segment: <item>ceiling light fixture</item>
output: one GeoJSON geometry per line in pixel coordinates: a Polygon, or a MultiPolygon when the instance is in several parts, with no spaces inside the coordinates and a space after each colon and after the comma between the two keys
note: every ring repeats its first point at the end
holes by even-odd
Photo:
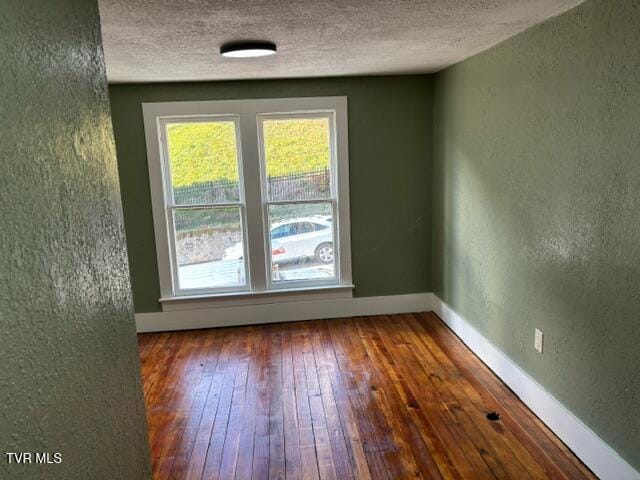
{"type": "Polygon", "coordinates": [[[224,44],[220,48],[220,54],[225,57],[238,58],[250,58],[267,56],[275,54],[277,50],[276,46],[273,42],[261,41],[245,41],[241,42],[233,42],[224,44]]]}

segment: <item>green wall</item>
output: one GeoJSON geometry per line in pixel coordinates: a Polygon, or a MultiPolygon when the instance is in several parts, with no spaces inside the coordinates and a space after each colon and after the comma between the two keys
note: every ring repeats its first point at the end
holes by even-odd
{"type": "Polygon", "coordinates": [[[114,146],[96,0],[3,1],[0,16],[0,155],[3,169],[0,181],[0,353],[1,360],[0,395],[0,479],[150,479],[146,425],[142,396],[114,146]],[[5,452],[61,452],[62,464],[8,465],[5,452]]]}
{"type": "Polygon", "coordinates": [[[623,456],[635,469],[640,469],[640,2],[625,0],[590,1],[438,74],[435,81],[434,228],[435,292],[526,371],[623,456]],[[536,326],[545,333],[545,353],[539,356],[532,347],[536,326]]]}
{"type": "Polygon", "coordinates": [[[431,243],[432,149],[430,132],[432,105],[432,91],[430,78],[426,76],[390,76],[326,79],[157,84],[118,84],[110,86],[110,92],[130,260],[134,299],[137,312],[160,311],[158,300],[160,296],[152,219],[145,144],[141,102],[348,95],[352,262],[355,296],[376,296],[431,291],[431,243]]]}

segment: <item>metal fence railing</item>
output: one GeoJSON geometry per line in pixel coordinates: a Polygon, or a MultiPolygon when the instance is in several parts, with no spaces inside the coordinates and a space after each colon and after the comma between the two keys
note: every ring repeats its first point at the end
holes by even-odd
{"type": "Polygon", "coordinates": [[[267,179],[267,186],[270,201],[303,200],[327,197],[330,192],[330,176],[328,167],[318,170],[279,176],[269,176],[267,179]]]}
{"type": "Polygon", "coordinates": [[[213,203],[227,203],[239,201],[239,191],[238,182],[223,180],[224,181],[206,182],[198,183],[174,188],[174,200],[176,205],[210,204],[213,203]]]}
{"type": "MultiPolygon", "coordinates": [[[[272,176],[267,177],[267,192],[270,201],[305,200],[327,198],[330,194],[330,172],[328,168],[324,168],[311,171],[299,172],[286,175],[272,176]]],[[[174,188],[174,200],[176,205],[188,205],[239,202],[239,185],[237,181],[222,180],[213,182],[205,182],[174,188]]],[[[175,218],[175,227],[178,232],[223,224],[233,223],[237,218],[237,212],[224,212],[219,211],[215,214],[210,211],[197,210],[181,210],[181,214],[175,218]],[[227,217],[234,217],[233,221],[227,217]]]]}
{"type": "MultiPolygon", "coordinates": [[[[267,181],[268,199],[273,201],[302,200],[327,197],[330,191],[330,173],[328,168],[277,176],[268,176],[267,181]]],[[[205,182],[174,188],[174,200],[177,205],[201,204],[234,202],[239,200],[239,186],[237,181],[222,180],[213,182],[205,182]]]]}

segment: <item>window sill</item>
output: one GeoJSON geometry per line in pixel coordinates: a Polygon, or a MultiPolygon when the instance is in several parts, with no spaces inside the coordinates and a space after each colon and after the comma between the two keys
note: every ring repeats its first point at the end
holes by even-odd
{"type": "Polygon", "coordinates": [[[314,287],[283,289],[260,292],[234,292],[221,294],[163,297],[159,299],[163,312],[197,309],[205,309],[257,305],[275,303],[312,301],[332,299],[339,299],[352,298],[352,292],[355,287],[351,284],[314,287]]]}

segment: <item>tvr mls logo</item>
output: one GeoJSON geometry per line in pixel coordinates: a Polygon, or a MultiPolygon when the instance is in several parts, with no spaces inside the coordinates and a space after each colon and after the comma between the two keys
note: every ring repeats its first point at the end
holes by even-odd
{"type": "Polygon", "coordinates": [[[58,464],[62,463],[62,454],[58,452],[53,453],[45,452],[5,452],[6,461],[10,464],[58,464]]]}

